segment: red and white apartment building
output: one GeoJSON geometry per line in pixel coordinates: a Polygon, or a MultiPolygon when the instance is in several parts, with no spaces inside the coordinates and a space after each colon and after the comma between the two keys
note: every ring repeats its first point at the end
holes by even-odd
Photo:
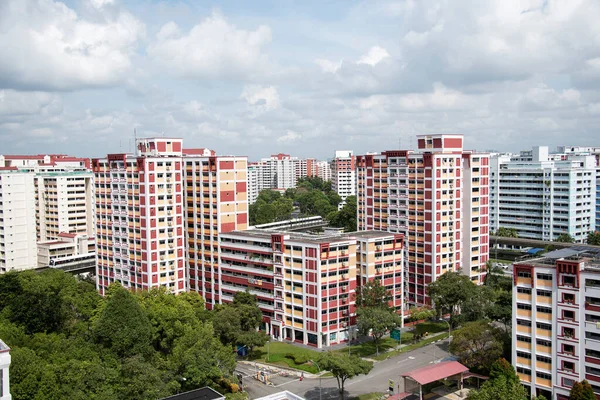
{"type": "Polygon", "coordinates": [[[482,283],[485,277],[485,269],[489,251],[489,154],[463,150],[463,135],[438,134],[434,135],[418,135],[418,150],[386,151],[380,154],[357,156],[357,218],[359,230],[380,230],[401,233],[405,236],[406,257],[406,276],[407,304],[412,305],[430,304],[426,291],[426,286],[448,271],[458,271],[470,277],[476,283],[482,283]]]}
{"type": "Polygon", "coordinates": [[[576,247],[547,253],[541,258],[522,261],[513,265],[513,284],[512,360],[522,384],[534,395],[543,395],[549,399],[567,400],[574,383],[585,379],[591,384],[596,396],[600,400],[600,253],[597,248],[576,247]]]}
{"type": "Polygon", "coordinates": [[[200,291],[209,303],[219,300],[211,296],[216,256],[218,249],[217,234],[222,231],[244,229],[247,223],[247,202],[245,198],[246,158],[220,157],[204,149],[183,151],[182,139],[166,138],[152,138],[136,140],[137,154],[110,154],[104,159],[92,159],[92,168],[95,176],[96,198],[96,221],[97,235],[96,250],[97,264],[96,268],[98,289],[102,295],[112,282],[119,282],[126,288],[145,290],[162,286],[175,293],[184,292],[189,288],[200,291]]]}
{"type": "Polygon", "coordinates": [[[356,317],[354,294],[357,286],[368,280],[379,279],[392,294],[392,304],[402,310],[403,299],[403,235],[381,232],[360,232],[345,234],[316,235],[268,230],[251,229],[220,234],[220,259],[218,279],[219,299],[225,302],[232,301],[234,293],[248,289],[256,295],[262,312],[265,331],[276,339],[294,341],[320,348],[347,341],[355,335],[356,317]]]}

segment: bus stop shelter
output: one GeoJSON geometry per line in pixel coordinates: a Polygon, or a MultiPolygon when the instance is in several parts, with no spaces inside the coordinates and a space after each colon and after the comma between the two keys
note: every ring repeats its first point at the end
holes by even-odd
{"type": "Polygon", "coordinates": [[[464,374],[469,371],[467,367],[456,361],[447,361],[435,364],[411,371],[401,375],[404,381],[404,391],[410,393],[418,395],[421,400],[423,399],[422,387],[427,384],[445,379],[454,380],[458,382],[459,389],[462,389],[463,385],[464,374]]]}

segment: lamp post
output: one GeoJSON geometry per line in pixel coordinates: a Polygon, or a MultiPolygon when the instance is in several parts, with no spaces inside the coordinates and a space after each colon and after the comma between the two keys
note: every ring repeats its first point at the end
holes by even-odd
{"type": "Polygon", "coordinates": [[[321,374],[321,370],[318,364],[318,363],[313,360],[309,360],[317,366],[319,373],[319,400],[322,400],[322,387],[321,374]]]}

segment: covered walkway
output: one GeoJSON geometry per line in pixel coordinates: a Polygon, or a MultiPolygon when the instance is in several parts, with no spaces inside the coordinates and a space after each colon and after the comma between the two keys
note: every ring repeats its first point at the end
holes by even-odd
{"type": "Polygon", "coordinates": [[[463,385],[464,374],[469,371],[467,367],[456,361],[446,361],[435,364],[411,371],[400,376],[404,379],[404,388],[405,392],[401,395],[405,395],[408,393],[418,395],[419,399],[423,400],[423,386],[433,382],[439,381],[445,379],[455,380],[458,382],[458,386],[462,389],[463,385]]]}

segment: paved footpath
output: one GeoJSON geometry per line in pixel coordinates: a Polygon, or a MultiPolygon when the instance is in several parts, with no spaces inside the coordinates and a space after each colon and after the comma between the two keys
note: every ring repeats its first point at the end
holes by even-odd
{"type": "MultiPolygon", "coordinates": [[[[245,390],[250,394],[250,400],[285,390],[288,390],[309,400],[339,400],[339,395],[336,378],[320,378],[315,374],[304,373],[304,378],[300,380],[300,371],[275,367],[270,365],[244,361],[239,361],[236,369],[237,373],[242,373],[245,390]],[[271,384],[267,385],[258,381],[253,377],[262,369],[271,376],[271,384]]],[[[361,375],[346,381],[345,387],[346,395],[351,397],[374,392],[387,392],[389,380],[394,380],[395,394],[404,389],[400,374],[438,362],[449,356],[447,349],[447,340],[441,340],[415,350],[399,354],[384,361],[375,361],[374,367],[368,375],[361,375]]]]}

